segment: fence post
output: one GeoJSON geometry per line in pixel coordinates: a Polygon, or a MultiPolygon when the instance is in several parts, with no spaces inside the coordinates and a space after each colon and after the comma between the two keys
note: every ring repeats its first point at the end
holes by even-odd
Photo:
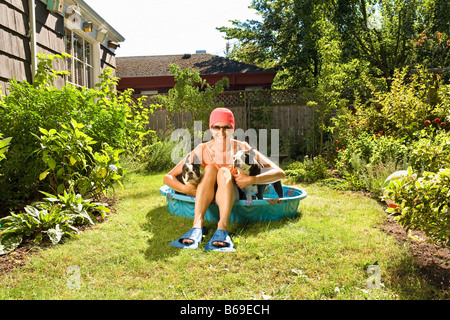
{"type": "Polygon", "coordinates": [[[249,113],[249,99],[248,92],[246,91],[244,91],[244,105],[245,123],[245,130],[248,130],[249,126],[250,128],[249,113]]]}

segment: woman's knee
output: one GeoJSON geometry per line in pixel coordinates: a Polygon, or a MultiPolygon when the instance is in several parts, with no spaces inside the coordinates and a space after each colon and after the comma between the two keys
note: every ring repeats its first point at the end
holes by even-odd
{"type": "Polygon", "coordinates": [[[218,171],[214,166],[210,165],[209,165],[205,167],[203,171],[203,178],[213,178],[215,181],[215,179],[217,175],[217,171],[218,171]]]}
{"type": "Polygon", "coordinates": [[[224,167],[222,168],[220,168],[217,172],[217,182],[219,185],[222,184],[228,184],[232,182],[232,175],[229,169],[228,169],[224,167]]]}

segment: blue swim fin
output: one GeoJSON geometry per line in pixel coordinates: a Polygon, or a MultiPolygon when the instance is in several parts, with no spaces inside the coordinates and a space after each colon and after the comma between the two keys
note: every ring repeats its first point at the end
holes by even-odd
{"type": "Polygon", "coordinates": [[[217,229],[214,234],[210,240],[205,247],[205,250],[215,251],[228,252],[232,252],[236,251],[236,250],[232,241],[227,231],[221,229],[217,229]],[[214,247],[213,242],[217,242],[215,241],[223,242],[228,244],[229,245],[224,247],[220,246],[215,246],[214,247]]]}
{"type": "Polygon", "coordinates": [[[170,245],[178,248],[189,249],[194,249],[198,248],[198,246],[203,237],[203,229],[201,228],[192,228],[182,236],[176,240],[170,243],[170,245]],[[186,244],[181,241],[185,239],[189,239],[194,241],[193,242],[192,244],[186,244]]]}

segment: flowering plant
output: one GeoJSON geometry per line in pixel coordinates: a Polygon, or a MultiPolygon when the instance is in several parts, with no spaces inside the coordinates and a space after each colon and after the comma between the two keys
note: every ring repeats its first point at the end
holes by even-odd
{"type": "Polygon", "coordinates": [[[448,198],[450,193],[450,168],[441,169],[437,172],[424,172],[422,176],[416,178],[411,167],[409,167],[407,176],[405,178],[392,181],[385,189],[383,199],[390,198],[399,206],[387,209],[387,211],[393,214],[398,215],[397,220],[406,230],[411,229],[420,230],[424,231],[431,240],[437,242],[450,249],[450,219],[448,198]]]}

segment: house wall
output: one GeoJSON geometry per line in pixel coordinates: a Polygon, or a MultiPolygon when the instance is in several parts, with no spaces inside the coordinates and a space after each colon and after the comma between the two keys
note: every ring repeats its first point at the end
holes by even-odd
{"type": "MultiPolygon", "coordinates": [[[[20,80],[32,81],[31,68],[31,55],[29,31],[30,31],[29,20],[29,11],[28,0],[0,0],[0,84],[2,87],[2,93],[6,93],[7,81],[13,78],[20,80]]],[[[48,11],[45,4],[40,1],[36,1],[36,35],[37,53],[52,54],[57,54],[64,51],[64,23],[63,16],[48,11]]],[[[53,67],[57,69],[63,69],[65,65],[61,62],[53,67]]],[[[62,85],[63,81],[61,78],[55,85],[62,85]]]]}
{"type": "MultiPolygon", "coordinates": [[[[7,82],[12,79],[32,81],[32,75],[30,39],[29,13],[28,0],[0,0],[0,79],[1,93],[7,93],[7,82]]],[[[36,53],[53,54],[58,54],[65,51],[65,27],[63,15],[48,11],[45,3],[41,1],[36,0],[36,42],[37,44],[36,53]]],[[[109,49],[101,42],[94,51],[99,55],[99,59],[93,64],[98,68],[94,75],[94,81],[97,81],[97,75],[107,67],[116,68],[116,60],[114,52],[109,49]]],[[[64,70],[65,66],[63,61],[59,61],[52,67],[56,70],[64,70]]],[[[55,81],[55,86],[62,86],[65,81],[61,78],[55,81]]]]}
{"type": "Polygon", "coordinates": [[[28,0],[0,0],[0,84],[3,93],[5,92],[6,82],[14,77],[18,80],[31,80],[31,56],[29,39],[27,35],[29,31],[28,16],[28,0]]]}

